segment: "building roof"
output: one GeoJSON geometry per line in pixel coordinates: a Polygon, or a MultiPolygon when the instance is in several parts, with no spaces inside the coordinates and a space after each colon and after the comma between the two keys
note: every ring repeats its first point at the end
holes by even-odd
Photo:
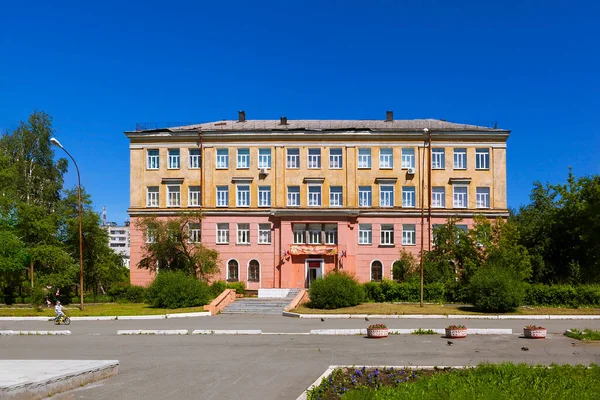
{"type": "Polygon", "coordinates": [[[288,131],[296,132],[301,131],[323,132],[332,131],[362,131],[385,132],[412,132],[421,131],[426,128],[432,131],[459,132],[465,132],[508,133],[508,130],[474,125],[456,123],[434,119],[417,119],[413,120],[395,120],[391,121],[379,120],[288,120],[283,125],[280,120],[248,120],[241,122],[237,120],[225,120],[198,124],[155,129],[139,129],[135,131],[125,133],[162,132],[184,132],[188,131],[219,132],[266,132],[275,131],[279,132],[288,131]]]}

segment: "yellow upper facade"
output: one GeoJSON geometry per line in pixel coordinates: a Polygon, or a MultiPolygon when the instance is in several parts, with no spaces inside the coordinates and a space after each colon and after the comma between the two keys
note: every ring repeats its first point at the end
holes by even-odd
{"type": "Polygon", "coordinates": [[[507,210],[506,189],[506,141],[509,131],[429,120],[408,121],[330,121],[249,121],[228,121],[160,130],[128,132],[131,160],[130,213],[169,212],[200,208],[217,212],[252,210],[256,212],[276,209],[380,211],[414,212],[431,206],[433,212],[450,213],[482,213],[505,214],[507,210]]]}

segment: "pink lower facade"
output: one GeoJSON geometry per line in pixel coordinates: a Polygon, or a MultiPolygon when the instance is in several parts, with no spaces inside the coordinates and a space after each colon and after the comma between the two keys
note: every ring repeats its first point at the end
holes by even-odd
{"type": "MultiPolygon", "coordinates": [[[[205,215],[202,220],[202,242],[204,246],[215,249],[219,252],[220,273],[213,280],[241,281],[251,290],[263,288],[309,288],[310,281],[336,270],[349,272],[362,283],[381,278],[392,279],[392,266],[399,259],[401,251],[405,250],[418,256],[421,248],[421,218],[417,216],[379,216],[375,217],[329,216],[310,217],[261,215],[205,215]],[[337,227],[336,238],[323,245],[298,244],[299,240],[294,240],[294,227],[299,225],[337,227]],[[237,244],[237,224],[249,224],[249,243],[237,244]],[[271,227],[269,243],[259,243],[259,227],[268,223],[271,227]],[[228,226],[228,243],[217,243],[217,224],[228,226]],[[370,244],[359,244],[359,234],[364,239],[364,226],[371,228],[370,244]],[[382,244],[382,226],[388,230],[393,226],[393,233],[387,233],[387,242],[393,236],[393,244],[382,244]],[[410,237],[414,237],[411,244],[403,244],[403,230],[410,237]]],[[[137,217],[131,217],[131,264],[130,275],[131,285],[149,286],[154,277],[150,271],[136,267],[144,254],[144,234],[137,224],[137,217]]],[[[424,249],[428,250],[430,241],[429,224],[426,220],[424,224],[424,249]]],[[[446,223],[446,218],[432,217],[431,226],[446,223]]],[[[463,218],[461,225],[466,228],[472,228],[473,218],[463,218]]]]}

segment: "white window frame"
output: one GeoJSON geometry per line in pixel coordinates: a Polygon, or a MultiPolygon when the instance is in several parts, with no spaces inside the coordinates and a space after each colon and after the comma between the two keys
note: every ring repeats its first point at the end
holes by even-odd
{"type": "Polygon", "coordinates": [[[236,228],[236,244],[243,244],[245,245],[250,244],[250,224],[248,223],[237,223],[236,228]]]}
{"type": "Polygon", "coordinates": [[[307,205],[310,207],[321,207],[322,205],[322,185],[308,185],[307,192],[307,205]],[[311,188],[319,188],[318,193],[312,192],[311,193],[311,188]],[[313,200],[315,199],[318,198],[318,204],[314,204],[313,200]],[[311,197],[315,198],[311,200],[311,197]]]}
{"type": "Polygon", "coordinates": [[[271,149],[269,148],[259,148],[258,151],[258,168],[261,169],[270,169],[271,167],[271,149]]]}
{"type": "Polygon", "coordinates": [[[445,169],[445,148],[432,148],[432,156],[431,165],[432,169],[437,169],[441,170],[445,169]]]}
{"type": "Polygon", "coordinates": [[[269,186],[259,186],[258,195],[259,207],[270,207],[271,205],[271,187],[269,186]]]}
{"type": "Polygon", "coordinates": [[[329,151],[330,155],[329,160],[329,169],[342,169],[343,163],[343,149],[341,148],[330,148],[329,151]]]}
{"type": "Polygon", "coordinates": [[[200,186],[189,186],[188,189],[188,207],[197,207],[201,206],[201,190],[200,186]]]}
{"type": "Polygon", "coordinates": [[[372,207],[372,186],[359,186],[359,207],[372,207]]]}
{"type": "Polygon", "coordinates": [[[249,169],[250,167],[250,149],[248,148],[238,148],[237,150],[236,161],[236,169],[249,169]]]}
{"type": "Polygon", "coordinates": [[[269,223],[262,223],[258,224],[258,244],[271,244],[271,224],[269,223]]]}
{"type": "Polygon", "coordinates": [[[343,187],[341,186],[330,186],[329,201],[329,206],[332,207],[343,207],[343,187]]]}
{"type": "Polygon", "coordinates": [[[392,224],[381,224],[380,227],[380,245],[385,246],[393,246],[394,244],[394,225],[392,224]]]}
{"type": "Polygon", "coordinates": [[[416,207],[416,188],[413,186],[403,186],[402,189],[402,207],[407,208],[412,208],[416,207]]]}
{"type": "Polygon", "coordinates": [[[228,244],[229,242],[229,223],[217,223],[216,236],[216,243],[219,244],[228,244]]]}
{"type": "Polygon", "coordinates": [[[288,148],[290,149],[286,149],[286,168],[289,169],[299,169],[300,167],[300,149],[298,148],[288,148]]]}
{"type": "Polygon", "coordinates": [[[469,190],[468,186],[464,185],[453,185],[453,208],[468,208],[468,198],[469,190]],[[464,203],[462,206],[460,200],[463,199],[464,203]],[[461,191],[457,191],[458,188],[461,191]]]}
{"type": "Polygon", "coordinates": [[[309,148],[308,151],[307,164],[307,168],[310,169],[321,169],[321,149],[319,148],[309,148]]]}
{"type": "Polygon", "coordinates": [[[488,187],[477,187],[476,190],[476,208],[489,209],[490,207],[490,188],[488,187]]]}
{"type": "Polygon", "coordinates": [[[250,207],[250,203],[251,189],[250,185],[246,184],[236,184],[236,207],[250,207]]]}
{"type": "Polygon", "coordinates": [[[227,169],[229,168],[228,161],[228,157],[229,149],[225,148],[219,148],[217,149],[216,150],[216,169],[227,169]]]}
{"type": "Polygon", "coordinates": [[[324,243],[327,245],[336,245],[337,243],[337,224],[325,224],[324,229],[324,238],[325,236],[324,243]]]}
{"type": "Polygon", "coordinates": [[[489,170],[490,168],[490,152],[488,148],[483,149],[479,148],[480,149],[476,149],[476,170],[489,170]]]}
{"type": "Polygon", "coordinates": [[[358,168],[361,169],[370,169],[371,167],[371,148],[359,148],[358,151],[358,168]]]}
{"type": "Polygon", "coordinates": [[[402,245],[406,245],[408,246],[412,245],[416,245],[416,224],[403,224],[402,227],[402,245]]]}
{"type": "Polygon", "coordinates": [[[309,244],[318,245],[323,244],[323,234],[321,224],[308,224],[307,229],[308,234],[308,238],[307,243],[309,244]]]}
{"type": "Polygon", "coordinates": [[[216,191],[216,206],[219,207],[228,207],[229,205],[229,186],[217,186],[216,191]]]}
{"type": "Polygon", "coordinates": [[[361,245],[371,245],[372,243],[372,224],[359,224],[358,235],[358,244],[361,245]]]}
{"type": "Polygon", "coordinates": [[[189,149],[188,157],[189,161],[189,169],[200,169],[201,165],[201,156],[200,149],[189,149]]]}
{"type": "Polygon", "coordinates": [[[379,151],[379,168],[382,169],[393,169],[393,149],[391,148],[380,148],[379,151]]]}
{"type": "Polygon", "coordinates": [[[293,185],[291,186],[287,186],[287,206],[290,207],[299,207],[300,205],[300,186],[297,186],[293,185]],[[291,201],[293,198],[296,202],[292,205],[291,201]],[[294,190],[290,190],[290,188],[295,188],[294,190]]]}
{"type": "Polygon", "coordinates": [[[147,169],[150,170],[158,170],[160,167],[160,153],[159,149],[148,149],[147,152],[147,169]]]}
{"type": "Polygon", "coordinates": [[[188,223],[188,243],[200,243],[201,241],[201,224],[199,223],[188,223]]]}
{"type": "Polygon", "coordinates": [[[415,168],[415,149],[413,148],[402,148],[401,169],[415,168]]]}
{"type": "Polygon", "coordinates": [[[167,207],[180,207],[181,205],[181,185],[166,185],[167,187],[167,207]]]}
{"type": "Polygon", "coordinates": [[[148,186],[147,189],[146,206],[149,207],[159,207],[160,203],[160,187],[158,186],[148,186]],[[152,189],[157,189],[155,190],[150,190],[152,189]]]}
{"type": "Polygon", "coordinates": [[[445,208],[445,188],[444,186],[434,187],[436,186],[432,187],[432,198],[431,200],[432,208],[445,208]]]}
{"type": "Polygon", "coordinates": [[[379,189],[380,189],[379,194],[379,206],[382,207],[389,208],[394,207],[395,201],[394,197],[395,187],[394,185],[380,184],[379,189]],[[387,190],[391,187],[391,191],[387,190]],[[384,195],[385,192],[385,197],[384,195]]]}
{"type": "Polygon", "coordinates": [[[293,233],[293,244],[306,244],[306,236],[307,224],[298,224],[294,223],[292,227],[293,233]]]}
{"type": "Polygon", "coordinates": [[[180,156],[181,152],[180,149],[168,149],[168,169],[172,170],[175,169],[180,169],[180,156]]]}
{"type": "Polygon", "coordinates": [[[458,170],[463,170],[467,169],[467,153],[466,148],[454,148],[453,151],[453,169],[458,170]]]}

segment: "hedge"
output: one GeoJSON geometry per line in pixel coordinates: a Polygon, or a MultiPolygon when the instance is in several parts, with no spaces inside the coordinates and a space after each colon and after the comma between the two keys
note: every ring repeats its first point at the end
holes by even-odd
{"type": "Polygon", "coordinates": [[[525,304],[533,306],[565,306],[569,307],[588,306],[600,306],[600,285],[581,285],[575,286],[563,284],[559,285],[551,285],[533,284],[527,288],[525,296],[525,304]]]}
{"type": "Polygon", "coordinates": [[[312,282],[309,292],[309,301],[308,306],[312,308],[323,309],[332,309],[355,306],[361,303],[364,299],[364,291],[362,285],[359,284],[355,277],[345,272],[336,272],[325,275],[325,278],[318,278],[312,282]]]}
{"type": "MultiPolygon", "coordinates": [[[[401,301],[410,302],[416,302],[420,301],[420,281],[397,282],[389,280],[384,280],[381,282],[370,282],[363,284],[365,294],[367,301],[378,302],[397,302],[401,301]]],[[[446,289],[443,283],[431,283],[424,285],[424,300],[431,302],[442,302],[445,298],[446,289]]]]}

